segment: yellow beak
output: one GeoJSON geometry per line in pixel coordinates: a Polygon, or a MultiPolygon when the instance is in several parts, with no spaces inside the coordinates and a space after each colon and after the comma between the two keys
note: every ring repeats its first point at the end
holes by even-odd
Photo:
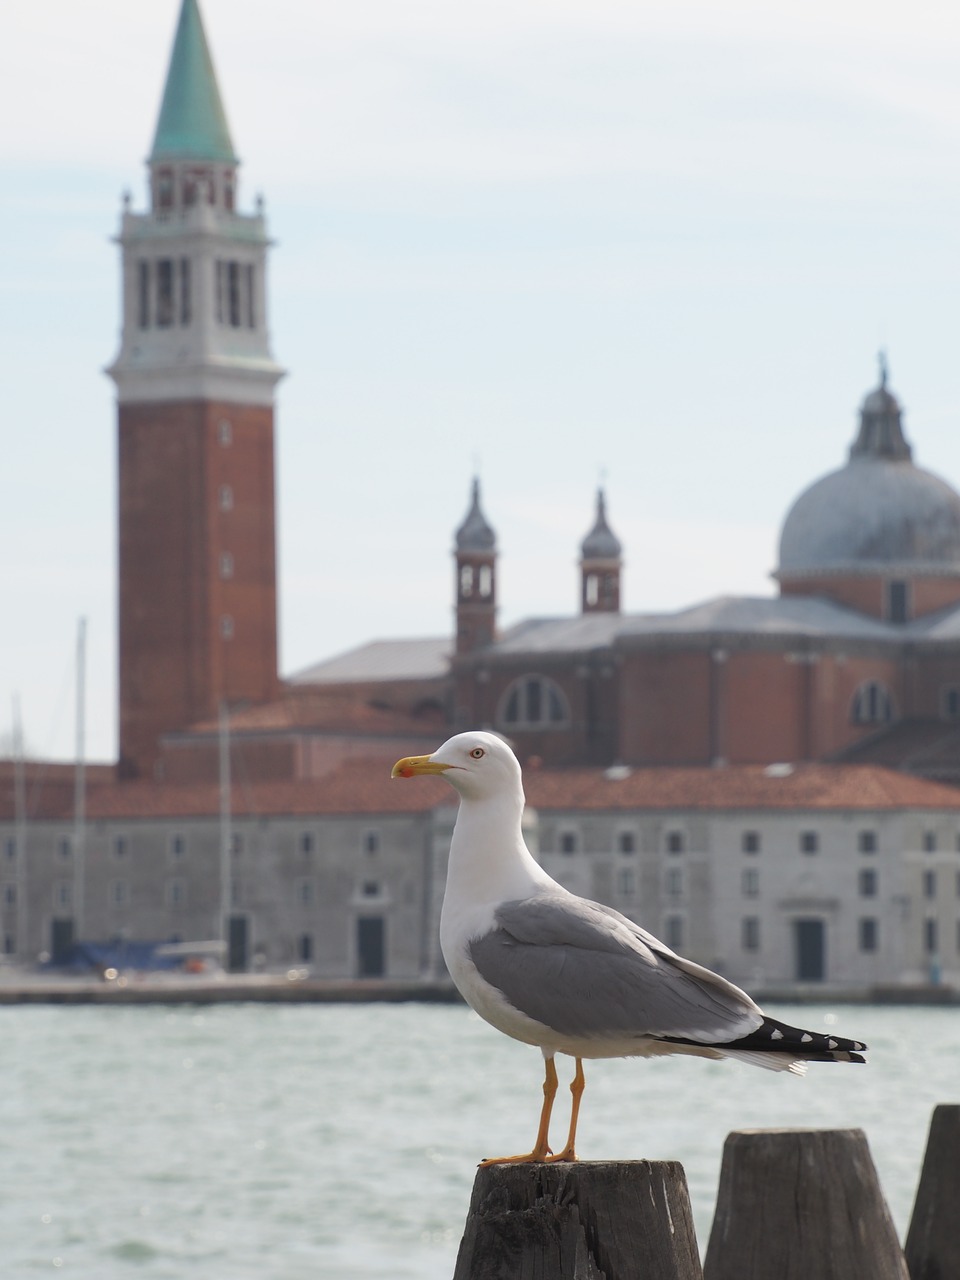
{"type": "Polygon", "coordinates": [[[391,773],[392,778],[400,777],[407,778],[426,775],[440,775],[452,766],[434,760],[428,755],[401,758],[393,767],[391,773]]]}

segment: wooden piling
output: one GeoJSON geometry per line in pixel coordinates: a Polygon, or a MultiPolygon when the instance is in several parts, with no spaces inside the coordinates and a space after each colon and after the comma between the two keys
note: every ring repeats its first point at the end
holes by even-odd
{"type": "Polygon", "coordinates": [[[909,1280],[906,1265],[862,1129],[735,1131],[728,1136],[724,1149],[717,1206],[704,1265],[704,1280],[880,1280],[909,1280]]]}
{"type": "Polygon", "coordinates": [[[453,1280],[703,1280],[686,1180],[682,1165],[673,1161],[643,1161],[589,1162],[489,1166],[478,1170],[453,1280]]]}
{"type": "Polygon", "coordinates": [[[905,1247],[906,1259],[911,1280],[947,1280],[951,1277],[960,1277],[960,1104],[941,1104],[934,1109],[913,1211],[905,1247]]]}

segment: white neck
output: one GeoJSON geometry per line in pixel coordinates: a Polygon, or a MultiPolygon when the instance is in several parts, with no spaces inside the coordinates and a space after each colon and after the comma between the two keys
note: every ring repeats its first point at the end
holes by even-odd
{"type": "Polygon", "coordinates": [[[521,830],[522,797],[519,805],[513,797],[471,799],[462,796],[451,843],[445,902],[469,903],[477,907],[525,897],[537,889],[556,884],[535,860],[527,848],[521,830]]]}

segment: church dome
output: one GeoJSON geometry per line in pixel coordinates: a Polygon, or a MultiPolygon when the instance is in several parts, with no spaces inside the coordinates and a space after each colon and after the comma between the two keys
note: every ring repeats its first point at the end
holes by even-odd
{"type": "Polygon", "coordinates": [[[584,561],[597,560],[618,560],[622,553],[622,547],[619,540],[609,527],[606,514],[605,494],[602,488],[597,491],[595,523],[581,543],[581,556],[584,561]]]}
{"type": "Polygon", "coordinates": [[[474,478],[471,491],[471,505],[464,520],[457,530],[455,536],[456,549],[461,552],[472,552],[477,553],[494,551],[496,544],[496,535],[483,513],[480,504],[480,491],[479,480],[474,478]]]}
{"type": "Polygon", "coordinates": [[[947,482],[913,464],[911,447],[903,436],[900,404],[886,386],[886,367],[881,365],[881,383],[862,403],[859,431],[846,465],[816,481],[797,498],[785,519],[780,539],[778,579],[838,574],[931,575],[960,573],[960,496],[947,482]]]}

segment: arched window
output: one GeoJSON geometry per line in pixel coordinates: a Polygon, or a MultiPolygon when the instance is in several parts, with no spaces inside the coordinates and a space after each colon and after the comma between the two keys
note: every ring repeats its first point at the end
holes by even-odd
{"type": "Polygon", "coordinates": [[[891,699],[886,687],[878,681],[866,681],[859,686],[854,696],[851,706],[851,721],[855,724],[880,724],[888,722],[893,718],[891,699]]]}
{"type": "Polygon", "coordinates": [[[569,706],[562,690],[551,678],[535,675],[526,675],[514,681],[508,688],[501,702],[499,719],[502,725],[514,728],[558,728],[567,725],[570,719],[569,706]]]}

